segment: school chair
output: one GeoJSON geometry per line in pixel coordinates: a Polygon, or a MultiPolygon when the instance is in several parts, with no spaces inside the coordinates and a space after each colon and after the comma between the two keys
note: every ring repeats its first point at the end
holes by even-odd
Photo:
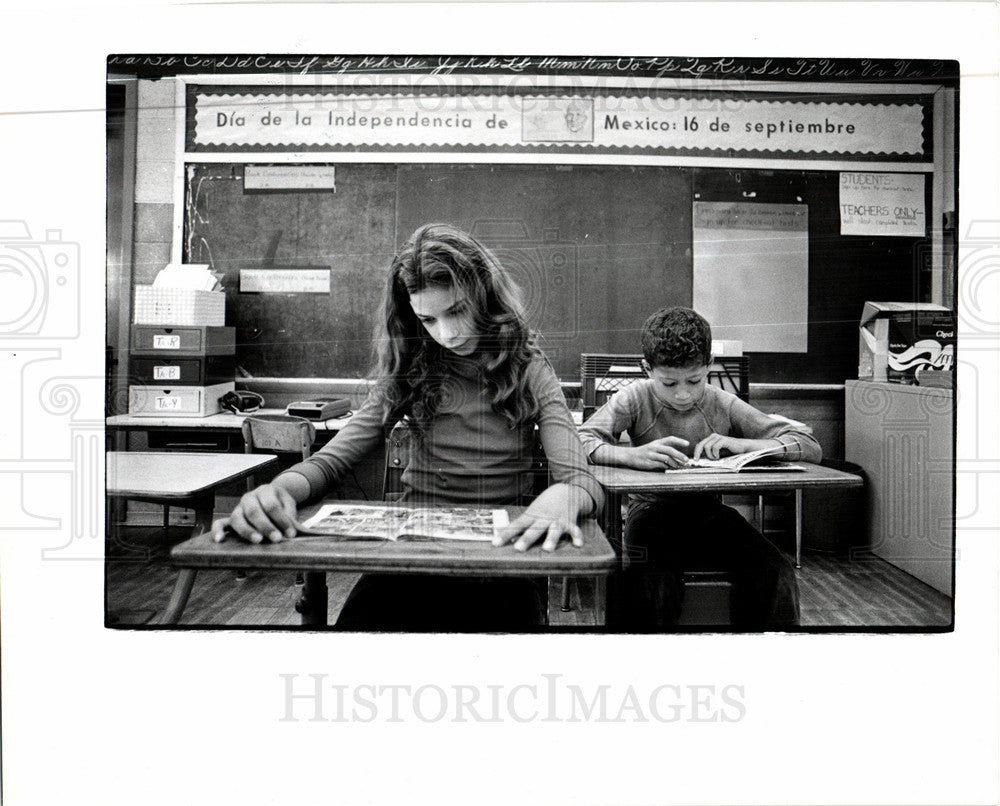
{"type": "Polygon", "coordinates": [[[409,427],[401,420],[390,431],[386,437],[386,455],[383,478],[382,501],[395,501],[400,499],[404,492],[401,477],[409,463],[411,451],[411,436],[409,427]]]}
{"type": "MultiPolygon", "coordinates": [[[[580,362],[581,396],[583,407],[583,420],[587,419],[617,391],[646,377],[641,365],[643,356],[639,354],[614,354],[582,353],[580,362]]],[[[715,357],[708,373],[708,382],[736,395],[745,401],[749,401],[749,359],[745,356],[715,357]]]]}
{"type": "MultiPolygon", "coordinates": [[[[248,416],[241,425],[245,454],[258,453],[292,454],[295,461],[303,461],[309,458],[316,435],[316,430],[313,423],[303,418],[281,414],[248,416]]],[[[248,492],[257,486],[256,478],[252,476],[247,479],[247,488],[248,492]]],[[[304,583],[304,574],[298,571],[295,584],[300,585],[304,583]]],[[[245,578],[245,571],[237,571],[237,579],[245,578]]]]}
{"type": "MultiPolygon", "coordinates": [[[[581,356],[580,372],[584,422],[617,391],[646,377],[641,362],[644,357],[640,354],[611,354],[585,353],[581,356]]],[[[726,571],[708,568],[692,568],[684,571],[685,596],[683,608],[678,621],[679,626],[723,626],[730,624],[731,610],[730,602],[732,583],[726,571]]],[[[749,401],[749,359],[745,356],[722,356],[714,358],[707,377],[708,382],[734,394],[744,401],[749,401]]],[[[762,528],[764,515],[764,498],[760,495],[756,502],[756,518],[762,528]]],[[[567,602],[564,588],[564,609],[567,602]]]]}
{"type": "MultiPolygon", "coordinates": [[[[280,414],[272,415],[252,415],[243,420],[241,427],[245,453],[263,452],[281,454],[298,454],[298,462],[309,458],[316,435],[316,429],[312,422],[304,418],[280,414]]],[[[252,489],[252,478],[248,482],[248,489],[252,489]]]]}

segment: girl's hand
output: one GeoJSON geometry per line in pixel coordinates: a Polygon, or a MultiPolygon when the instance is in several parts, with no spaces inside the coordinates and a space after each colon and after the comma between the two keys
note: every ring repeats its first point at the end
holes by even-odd
{"type": "Polygon", "coordinates": [[[493,542],[494,547],[504,545],[514,539],[514,549],[524,551],[544,537],[542,549],[546,551],[554,551],[563,535],[568,535],[574,546],[582,547],[584,543],[583,533],[577,523],[579,516],[592,510],[593,502],[588,494],[581,488],[571,485],[559,483],[550,487],[540,494],[521,516],[499,530],[493,542]]]}
{"type": "Polygon", "coordinates": [[[669,436],[632,448],[628,455],[631,468],[643,470],[661,471],[665,469],[679,468],[685,466],[688,462],[688,457],[677,448],[689,446],[689,441],[679,437],[669,436]]]}
{"type": "Polygon", "coordinates": [[[257,545],[266,539],[272,542],[279,542],[285,537],[291,538],[296,534],[297,522],[297,503],[290,493],[282,487],[270,484],[264,484],[245,494],[229,517],[220,519],[213,524],[212,531],[214,542],[221,542],[225,539],[227,527],[244,540],[257,545]]]}
{"type": "Polygon", "coordinates": [[[721,435],[713,433],[699,442],[695,447],[693,458],[697,459],[703,456],[709,459],[720,459],[723,450],[733,455],[749,452],[757,447],[751,440],[745,440],[734,437],[721,435]]]}

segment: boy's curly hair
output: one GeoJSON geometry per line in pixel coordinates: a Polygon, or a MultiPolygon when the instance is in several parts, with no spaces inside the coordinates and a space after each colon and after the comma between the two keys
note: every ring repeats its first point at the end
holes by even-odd
{"type": "Polygon", "coordinates": [[[685,307],[671,307],[658,310],[647,319],[642,328],[641,343],[644,356],[650,366],[685,367],[696,365],[708,366],[712,359],[712,338],[710,324],[695,311],[685,307]]]}

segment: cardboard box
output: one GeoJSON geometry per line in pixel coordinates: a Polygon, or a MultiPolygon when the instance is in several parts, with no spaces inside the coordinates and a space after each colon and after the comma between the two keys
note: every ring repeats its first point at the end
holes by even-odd
{"type": "Polygon", "coordinates": [[[204,386],[170,386],[172,387],[129,385],[129,407],[128,411],[129,415],[168,417],[172,416],[195,417],[204,417],[221,412],[220,400],[226,393],[235,390],[235,382],[230,382],[204,386]]]}
{"type": "Polygon", "coordinates": [[[949,371],[953,369],[956,331],[955,317],[952,310],[932,303],[875,302],[867,301],[864,306],[859,330],[859,379],[895,382],[913,384],[918,368],[924,374],[930,371],[949,371]]]}
{"type": "Polygon", "coordinates": [[[174,326],[133,325],[131,329],[131,355],[156,356],[215,356],[236,354],[235,327],[174,326]]]}

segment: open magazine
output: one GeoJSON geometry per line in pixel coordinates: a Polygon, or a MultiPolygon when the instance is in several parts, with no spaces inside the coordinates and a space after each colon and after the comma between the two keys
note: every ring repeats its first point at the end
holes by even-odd
{"type": "Polygon", "coordinates": [[[771,471],[805,471],[804,466],[778,461],[774,457],[784,454],[784,446],[775,446],[746,453],[738,454],[718,459],[701,458],[697,459],[690,459],[684,467],[676,469],[667,469],[666,473],[677,472],[740,472],[746,470],[771,471]]]}
{"type": "Polygon", "coordinates": [[[496,530],[509,524],[508,511],[501,509],[455,508],[424,508],[387,505],[324,504],[316,514],[300,525],[299,536],[324,536],[357,540],[446,540],[491,541],[496,530]]]}

